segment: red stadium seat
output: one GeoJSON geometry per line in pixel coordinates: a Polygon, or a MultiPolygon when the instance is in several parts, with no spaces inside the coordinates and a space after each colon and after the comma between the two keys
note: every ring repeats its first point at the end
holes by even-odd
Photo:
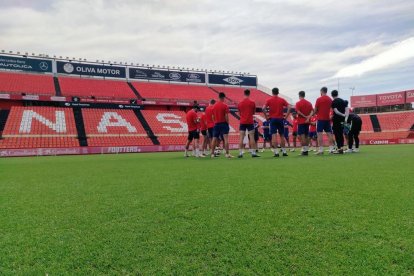
{"type": "Polygon", "coordinates": [[[23,107],[17,106],[12,107],[2,135],[3,139],[0,142],[0,148],[26,148],[49,147],[76,147],[80,145],[77,138],[77,132],[72,109],[66,108],[44,107],[23,107]]]}
{"type": "Polygon", "coordinates": [[[361,117],[362,123],[362,132],[372,132],[374,131],[372,123],[370,117],[370,115],[365,115],[365,114],[363,115],[358,115],[361,117]]]}
{"type": "Polygon", "coordinates": [[[104,109],[83,109],[82,111],[86,134],[88,138],[88,146],[122,146],[145,145],[154,145],[132,110],[104,109]]]}
{"type": "MultiPolygon", "coordinates": [[[[244,98],[244,90],[246,90],[246,88],[241,88],[213,86],[212,89],[219,92],[224,92],[229,99],[236,103],[242,101],[244,98]]],[[[256,102],[256,106],[258,107],[262,107],[266,101],[270,96],[270,95],[264,92],[254,88],[249,88],[249,89],[251,93],[250,97],[252,100],[256,102]]]]}
{"type": "Polygon", "coordinates": [[[380,123],[381,129],[383,131],[409,130],[414,123],[414,112],[400,112],[396,113],[383,113],[377,114],[378,119],[380,123]]]}
{"type": "Polygon", "coordinates": [[[0,93],[5,92],[3,93],[19,94],[24,93],[28,94],[43,95],[56,95],[55,88],[53,78],[51,75],[43,75],[14,73],[0,72],[0,93]]]}
{"type": "Polygon", "coordinates": [[[102,80],[87,78],[63,77],[59,77],[59,81],[61,90],[63,96],[93,97],[100,98],[127,99],[132,99],[137,98],[136,96],[128,85],[126,81],[106,80],[102,80]]]}
{"type": "Polygon", "coordinates": [[[205,85],[191,85],[169,84],[150,83],[144,82],[130,82],[137,90],[141,96],[145,99],[181,100],[186,101],[191,101],[196,100],[200,102],[207,102],[212,98],[216,99],[218,94],[214,92],[205,85]]]}

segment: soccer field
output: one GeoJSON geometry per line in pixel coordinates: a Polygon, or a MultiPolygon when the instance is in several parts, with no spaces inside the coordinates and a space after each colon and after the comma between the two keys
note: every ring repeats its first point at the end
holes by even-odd
{"type": "Polygon", "coordinates": [[[406,274],[414,274],[414,145],[363,147],[361,153],[338,156],[316,156],[300,157],[296,151],[286,158],[274,159],[269,151],[259,159],[253,159],[246,155],[244,159],[185,159],[182,153],[167,153],[19,158],[0,159],[0,274],[60,275],[65,274],[217,274],[406,274]]]}

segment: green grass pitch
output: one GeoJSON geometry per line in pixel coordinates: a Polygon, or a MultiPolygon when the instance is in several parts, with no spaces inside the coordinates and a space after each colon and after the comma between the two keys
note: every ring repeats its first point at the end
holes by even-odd
{"type": "Polygon", "coordinates": [[[270,152],[264,153],[261,159],[253,159],[246,155],[244,159],[185,159],[182,153],[170,153],[14,158],[0,159],[0,274],[49,275],[143,274],[148,275],[171,274],[180,275],[207,274],[211,275],[280,274],[349,274],[354,275],[375,274],[414,275],[414,145],[395,146],[366,146],[360,153],[341,156],[316,156],[300,157],[296,152],[285,158],[273,159],[270,152]]]}

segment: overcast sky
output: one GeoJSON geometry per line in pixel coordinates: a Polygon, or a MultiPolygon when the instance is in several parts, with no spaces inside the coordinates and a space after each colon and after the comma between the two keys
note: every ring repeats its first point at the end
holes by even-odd
{"type": "Polygon", "coordinates": [[[329,89],[336,89],[339,81],[341,95],[347,99],[351,93],[350,87],[355,87],[355,94],[369,94],[414,89],[414,0],[376,0],[309,1],[295,0],[286,1],[256,0],[127,0],[120,1],[90,0],[36,0],[0,0],[0,49],[86,58],[92,60],[101,59],[115,61],[248,72],[258,75],[260,84],[270,87],[277,86],[285,94],[296,99],[298,90],[305,90],[311,101],[315,99],[321,86],[327,85],[329,89]]]}

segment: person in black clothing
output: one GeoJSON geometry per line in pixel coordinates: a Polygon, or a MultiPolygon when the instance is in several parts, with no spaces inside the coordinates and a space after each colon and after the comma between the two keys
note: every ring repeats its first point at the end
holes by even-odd
{"type": "Polygon", "coordinates": [[[348,151],[351,152],[359,152],[359,135],[362,128],[362,122],[361,118],[357,115],[351,112],[346,120],[346,121],[350,126],[350,128],[348,134],[348,151]],[[352,149],[354,141],[355,141],[355,149],[352,149]]]}
{"type": "Polygon", "coordinates": [[[331,107],[334,112],[333,117],[333,131],[334,133],[337,146],[337,150],[335,153],[339,154],[343,154],[344,138],[344,133],[343,124],[348,114],[346,114],[348,109],[346,108],[346,104],[344,100],[338,97],[338,91],[334,89],[331,93],[331,95],[333,99],[331,107]]]}

